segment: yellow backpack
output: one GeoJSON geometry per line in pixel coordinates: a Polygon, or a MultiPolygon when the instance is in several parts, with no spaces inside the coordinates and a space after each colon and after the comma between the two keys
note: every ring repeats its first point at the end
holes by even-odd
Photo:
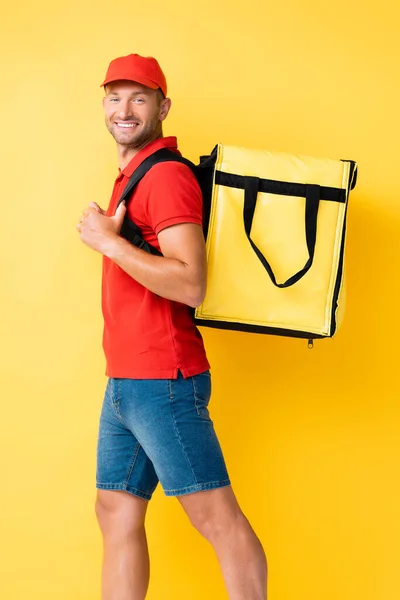
{"type": "Polygon", "coordinates": [[[343,282],[346,216],[349,191],[355,187],[357,174],[357,163],[349,160],[322,159],[305,156],[219,145],[214,149],[215,165],[206,243],[208,264],[208,286],[204,303],[194,311],[197,324],[220,328],[282,335],[312,339],[333,336],[340,323],[343,311],[343,282]]]}

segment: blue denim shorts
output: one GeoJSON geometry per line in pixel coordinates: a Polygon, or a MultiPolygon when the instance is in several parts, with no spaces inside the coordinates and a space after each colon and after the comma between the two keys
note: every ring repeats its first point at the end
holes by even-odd
{"type": "Polygon", "coordinates": [[[100,418],[97,452],[96,487],[100,489],[124,490],[145,499],[150,500],[159,480],[166,496],[176,496],[231,485],[221,449],[208,408],[211,392],[211,372],[206,372],[184,379],[180,372],[177,379],[157,379],[149,380],[114,378],[108,380],[100,418]]]}

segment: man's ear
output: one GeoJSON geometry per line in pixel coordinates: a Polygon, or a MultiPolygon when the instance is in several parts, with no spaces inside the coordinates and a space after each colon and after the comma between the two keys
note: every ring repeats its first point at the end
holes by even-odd
{"type": "Polygon", "coordinates": [[[108,92],[107,91],[107,85],[105,85],[103,89],[104,91],[104,98],[103,96],[102,103],[104,109],[106,97],[108,92]]]}
{"type": "Polygon", "coordinates": [[[171,99],[167,98],[162,101],[160,112],[160,121],[161,121],[165,120],[168,114],[172,104],[171,99]]]}

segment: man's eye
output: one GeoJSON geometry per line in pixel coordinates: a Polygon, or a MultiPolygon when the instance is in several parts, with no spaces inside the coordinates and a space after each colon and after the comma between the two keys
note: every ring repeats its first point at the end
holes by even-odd
{"type": "Polygon", "coordinates": [[[144,101],[145,100],[141,98],[137,98],[133,101],[139,103],[143,103],[144,101]]]}
{"type": "Polygon", "coordinates": [[[120,99],[115,98],[111,98],[110,101],[112,103],[116,102],[120,99]]]}

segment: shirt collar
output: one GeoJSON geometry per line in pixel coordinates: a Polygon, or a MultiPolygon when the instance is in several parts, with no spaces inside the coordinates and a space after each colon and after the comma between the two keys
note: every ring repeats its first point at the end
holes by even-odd
{"type": "Polygon", "coordinates": [[[158,150],[162,148],[167,148],[181,155],[177,147],[177,138],[174,136],[170,136],[168,137],[163,137],[149,143],[137,153],[120,173],[121,174],[129,178],[132,174],[145,159],[152,154],[158,150]]]}

